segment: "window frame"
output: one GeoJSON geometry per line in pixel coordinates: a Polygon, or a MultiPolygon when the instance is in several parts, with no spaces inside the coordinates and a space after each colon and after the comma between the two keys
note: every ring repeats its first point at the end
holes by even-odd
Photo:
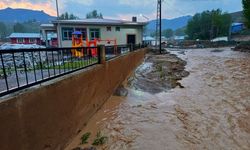
{"type": "Polygon", "coordinates": [[[116,32],[120,32],[121,31],[121,27],[119,26],[118,25],[115,29],[116,32]]]}
{"type": "Polygon", "coordinates": [[[107,32],[112,32],[112,27],[111,26],[107,26],[106,29],[107,32]]]}
{"type": "Polygon", "coordinates": [[[29,43],[36,43],[37,42],[36,38],[29,38],[29,43]]]}
{"type": "Polygon", "coordinates": [[[24,38],[17,38],[17,43],[24,43],[24,38]]]}
{"type": "Polygon", "coordinates": [[[74,28],[72,27],[62,27],[61,29],[62,33],[62,37],[61,35],[62,39],[62,41],[72,40],[72,33],[74,32],[74,28]],[[66,37],[65,35],[66,32],[66,37]]]}
{"type": "Polygon", "coordinates": [[[90,28],[89,31],[89,39],[92,40],[96,39],[101,38],[101,32],[100,28],[90,28]],[[94,32],[94,37],[92,37],[92,33],[94,32]],[[99,36],[98,37],[96,36],[97,34],[95,33],[98,33],[99,36]],[[96,31],[93,31],[94,30],[96,31]]]}
{"type": "Polygon", "coordinates": [[[79,27],[75,27],[74,30],[75,31],[80,31],[81,32],[83,37],[83,41],[86,41],[87,37],[87,28],[82,27],[84,28],[79,27]]]}

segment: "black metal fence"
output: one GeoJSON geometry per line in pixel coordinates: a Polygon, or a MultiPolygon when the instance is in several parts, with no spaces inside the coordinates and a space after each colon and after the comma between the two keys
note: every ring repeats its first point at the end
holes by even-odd
{"type": "Polygon", "coordinates": [[[126,45],[110,46],[105,46],[106,58],[106,60],[110,60],[115,58],[121,55],[127,54],[127,53],[138,50],[139,49],[147,47],[145,46],[147,45],[138,44],[132,45],[134,44],[126,44],[126,45]]]}
{"type": "MultiPolygon", "coordinates": [[[[25,88],[40,84],[40,83],[59,77],[100,63],[101,61],[100,51],[101,47],[81,47],[79,48],[57,48],[35,49],[18,49],[4,50],[0,50],[0,97],[25,88]]],[[[109,60],[126,53],[137,50],[146,46],[140,45],[130,45],[108,46],[105,47],[106,60],[109,60]]]]}
{"type": "Polygon", "coordinates": [[[0,50],[0,96],[2,96],[18,90],[22,89],[56,78],[73,72],[96,64],[100,62],[100,47],[82,47],[80,48],[66,48],[36,49],[32,49],[0,50]]]}

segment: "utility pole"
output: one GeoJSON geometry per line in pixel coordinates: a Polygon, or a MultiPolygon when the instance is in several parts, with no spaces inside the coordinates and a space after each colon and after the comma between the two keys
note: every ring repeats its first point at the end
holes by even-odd
{"type": "Polygon", "coordinates": [[[58,0],[56,0],[56,4],[57,14],[57,19],[59,19],[59,9],[58,4],[58,0]]]}
{"type": "MultiPolygon", "coordinates": [[[[57,28],[57,35],[58,47],[62,47],[61,40],[60,42],[61,34],[59,21],[56,28],[57,28]]],[[[59,18],[60,16],[59,11],[58,0],[56,0],[56,4],[57,14],[57,20],[61,19],[59,18]]],[[[63,52],[62,51],[62,53],[63,53],[63,52]]]]}
{"type": "Polygon", "coordinates": [[[161,40],[162,32],[161,33],[162,29],[162,16],[161,12],[162,8],[162,0],[157,0],[157,12],[156,27],[156,48],[158,48],[157,45],[159,41],[159,51],[161,55],[162,51],[161,49],[162,47],[161,42],[162,44],[161,40]]]}

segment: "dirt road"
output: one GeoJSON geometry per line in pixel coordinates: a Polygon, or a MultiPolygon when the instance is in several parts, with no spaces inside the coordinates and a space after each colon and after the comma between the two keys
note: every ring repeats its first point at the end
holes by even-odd
{"type": "Polygon", "coordinates": [[[250,150],[250,54],[246,53],[230,51],[230,48],[222,48],[218,49],[208,49],[173,50],[171,51],[187,62],[186,70],[191,74],[179,82],[186,88],[181,88],[177,87],[171,90],[154,94],[143,91],[132,89],[128,89],[129,93],[127,97],[122,97],[112,96],[101,109],[89,122],[86,126],[70,143],[66,149],[70,150],[77,147],[88,147],[88,145],[79,145],[83,134],[87,132],[91,132],[91,137],[88,143],[91,144],[97,131],[101,131],[103,135],[108,137],[107,143],[97,149],[121,150],[125,149],[132,150],[175,150],[198,149],[206,149],[213,150],[217,149],[230,150],[250,150]]]}

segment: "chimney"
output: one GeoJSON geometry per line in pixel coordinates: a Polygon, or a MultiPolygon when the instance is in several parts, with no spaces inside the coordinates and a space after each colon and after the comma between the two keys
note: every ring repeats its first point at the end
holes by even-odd
{"type": "Polygon", "coordinates": [[[132,22],[137,22],[137,17],[132,17],[132,22]]]}

